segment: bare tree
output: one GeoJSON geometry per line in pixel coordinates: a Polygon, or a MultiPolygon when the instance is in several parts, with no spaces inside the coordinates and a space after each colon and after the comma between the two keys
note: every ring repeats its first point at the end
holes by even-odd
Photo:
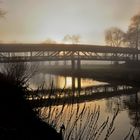
{"type": "Polygon", "coordinates": [[[68,34],[64,36],[63,41],[67,43],[78,44],[80,41],[80,36],[78,35],[70,35],[68,34]]]}
{"type": "Polygon", "coordinates": [[[0,18],[4,18],[7,12],[3,10],[0,8],[0,18]]]}
{"type": "Polygon", "coordinates": [[[114,47],[119,47],[124,45],[125,41],[125,33],[120,29],[116,27],[112,27],[108,29],[105,31],[105,40],[106,44],[114,47]]]}
{"type": "Polygon", "coordinates": [[[138,14],[133,16],[131,19],[130,25],[129,25],[126,38],[127,42],[129,47],[133,48],[137,48],[137,50],[140,46],[140,13],[138,13],[138,14]]]}
{"type": "Polygon", "coordinates": [[[20,62],[16,63],[7,63],[3,64],[2,73],[5,74],[8,79],[8,80],[12,80],[14,82],[18,85],[23,86],[25,86],[29,80],[35,73],[37,70],[37,65],[31,65],[30,63],[30,65],[24,62],[20,62]]]}
{"type": "Polygon", "coordinates": [[[50,38],[48,38],[42,43],[49,44],[56,44],[58,43],[54,40],[50,38]]]}

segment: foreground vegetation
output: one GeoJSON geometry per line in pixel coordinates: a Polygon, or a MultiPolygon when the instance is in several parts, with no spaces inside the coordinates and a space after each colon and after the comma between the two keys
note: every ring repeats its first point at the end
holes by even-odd
{"type": "MultiPolygon", "coordinates": [[[[6,76],[6,74],[1,74],[0,72],[0,109],[1,113],[0,118],[0,139],[3,140],[9,139],[10,140],[14,140],[18,139],[21,140],[43,140],[44,138],[49,140],[50,139],[56,139],[61,140],[62,138],[60,134],[56,132],[57,131],[48,124],[44,122],[39,118],[37,112],[33,111],[30,105],[25,98],[25,95],[28,91],[26,85],[24,85],[25,80],[27,77],[24,80],[23,76],[25,76],[25,71],[22,73],[15,73],[19,70],[18,68],[22,69],[19,72],[26,69],[23,69],[25,65],[23,64],[18,65],[12,64],[11,69],[14,65],[16,69],[9,71],[6,76]]],[[[10,68],[10,64],[9,67],[7,68],[10,68]]]]}

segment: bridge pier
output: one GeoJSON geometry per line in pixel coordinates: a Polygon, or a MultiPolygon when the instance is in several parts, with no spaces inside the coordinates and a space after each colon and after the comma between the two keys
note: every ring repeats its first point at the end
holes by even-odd
{"type": "Polygon", "coordinates": [[[30,51],[30,57],[34,56],[33,55],[32,51],[30,51]]]}
{"type": "Polygon", "coordinates": [[[71,61],[72,70],[76,69],[75,68],[75,60],[73,58],[71,61]]]}
{"type": "Polygon", "coordinates": [[[79,58],[77,61],[77,69],[81,69],[81,62],[79,58]]]}
{"type": "Polygon", "coordinates": [[[77,70],[81,69],[81,60],[80,59],[76,60],[72,59],[71,62],[72,70],[74,70],[79,69],[77,70]]]}
{"type": "Polygon", "coordinates": [[[133,54],[133,60],[139,61],[138,60],[138,54],[133,54]]]}

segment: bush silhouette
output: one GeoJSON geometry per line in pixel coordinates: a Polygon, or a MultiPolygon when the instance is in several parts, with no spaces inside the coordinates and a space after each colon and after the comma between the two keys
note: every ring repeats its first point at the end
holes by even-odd
{"type": "Polygon", "coordinates": [[[27,101],[24,96],[27,93],[26,88],[23,87],[19,85],[12,79],[8,79],[5,75],[1,74],[0,75],[0,112],[1,110],[0,117],[0,139],[3,140],[8,139],[13,140],[17,139],[24,140],[39,140],[43,139],[50,140],[48,139],[56,140],[54,139],[58,140],[62,138],[61,137],[60,134],[55,131],[55,129],[54,129],[46,123],[41,120],[32,109],[27,101]]]}

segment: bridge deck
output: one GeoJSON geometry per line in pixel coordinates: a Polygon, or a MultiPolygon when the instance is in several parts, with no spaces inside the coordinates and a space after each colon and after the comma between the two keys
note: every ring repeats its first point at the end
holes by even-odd
{"type": "MultiPolygon", "coordinates": [[[[88,60],[107,61],[139,61],[139,58],[140,50],[133,48],[115,47],[105,46],[91,45],[75,44],[0,44],[0,63],[15,62],[23,62],[42,61],[62,61],[69,60],[73,61],[74,60],[78,60],[78,64],[80,67],[80,61],[83,60],[88,60]]],[[[74,64],[75,66],[75,62],[73,63],[72,61],[72,65],[74,64]]]]}
{"type": "Polygon", "coordinates": [[[140,54],[140,50],[134,49],[135,48],[118,47],[103,46],[95,45],[91,45],[75,44],[0,44],[0,52],[23,52],[40,51],[91,51],[91,52],[93,51],[99,53],[121,53],[140,54]]]}

